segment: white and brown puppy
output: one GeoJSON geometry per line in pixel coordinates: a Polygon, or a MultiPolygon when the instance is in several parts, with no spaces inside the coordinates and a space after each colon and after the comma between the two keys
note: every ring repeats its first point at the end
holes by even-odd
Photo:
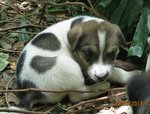
{"type": "MultiPolygon", "coordinates": [[[[107,79],[111,72],[113,65],[118,53],[121,46],[125,47],[126,43],[124,38],[118,26],[98,18],[85,16],[79,16],[58,23],[51,26],[41,32],[32,39],[26,46],[23,50],[18,61],[16,72],[17,81],[20,88],[34,88],[56,90],[63,90],[76,89],[80,90],[101,89],[105,89],[109,87],[109,82],[102,82],[107,79]]],[[[61,100],[67,95],[72,102],[76,102],[93,97],[94,97],[100,94],[96,93],[55,93],[33,92],[29,92],[25,94],[20,103],[19,106],[25,108],[30,108],[33,104],[40,103],[55,103],[61,100]]]]}

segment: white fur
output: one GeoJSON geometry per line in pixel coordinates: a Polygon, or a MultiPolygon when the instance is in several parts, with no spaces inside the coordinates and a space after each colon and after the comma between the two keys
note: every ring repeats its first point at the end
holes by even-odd
{"type": "Polygon", "coordinates": [[[100,64],[96,63],[98,64],[93,64],[89,70],[89,72],[88,72],[90,77],[94,80],[97,81],[97,77],[104,77],[105,75],[111,71],[112,65],[106,65],[100,64]]]}
{"type": "MultiPolygon", "coordinates": [[[[50,27],[49,27],[37,35],[35,38],[40,34],[45,33],[53,33],[57,37],[61,44],[61,49],[57,50],[58,51],[43,50],[31,44],[31,42],[27,44],[27,46],[23,49],[27,51],[26,54],[26,60],[25,58],[23,69],[20,76],[22,81],[24,80],[28,80],[33,82],[38,88],[42,89],[59,90],[78,89],[84,90],[103,88],[108,88],[108,83],[106,87],[100,86],[105,84],[103,83],[105,82],[99,83],[99,86],[95,85],[95,86],[88,87],[84,85],[84,80],[79,64],[75,62],[69,50],[70,48],[67,37],[67,34],[70,29],[70,25],[73,20],[80,17],[76,17],[65,21],[60,22],[50,27]],[[30,67],[30,63],[32,59],[35,55],[40,55],[46,57],[57,57],[56,65],[52,67],[53,68],[43,74],[40,74],[36,72],[30,67]]],[[[53,103],[58,102],[68,93],[55,94],[57,93],[44,93],[47,97],[46,101],[43,102],[49,102],[53,103]]],[[[94,94],[88,93],[90,94],[83,94],[80,98],[81,94],[75,93],[70,93],[70,96],[69,96],[72,101],[77,101],[89,98],[93,96],[95,96],[98,94],[94,94]]],[[[84,16],[84,21],[95,20],[99,22],[102,22],[103,20],[97,18],[84,16]]]]}
{"type": "MultiPolygon", "coordinates": [[[[84,85],[84,80],[79,64],[75,62],[69,50],[70,48],[67,37],[67,33],[70,29],[70,25],[73,20],[80,17],[76,17],[65,21],[60,22],[50,27],[49,27],[37,35],[37,36],[43,33],[53,33],[57,37],[61,44],[61,49],[57,50],[58,51],[43,50],[39,48],[34,46],[33,46],[30,41],[24,49],[24,51],[26,50],[27,51],[26,56],[26,60],[25,58],[23,69],[21,73],[20,78],[23,82],[23,80],[28,80],[34,82],[37,87],[41,89],[60,90],[65,90],[74,89],[81,90],[102,89],[106,89],[110,87],[110,83],[106,81],[102,82],[99,82],[91,86],[88,86],[84,85]],[[38,55],[46,57],[57,57],[56,65],[52,67],[53,68],[43,74],[40,74],[36,72],[30,67],[30,63],[32,58],[38,55]]],[[[124,83],[135,74],[137,74],[141,72],[139,71],[128,72],[118,68],[113,67],[113,66],[108,64],[104,65],[102,55],[104,50],[106,41],[105,40],[106,32],[104,32],[98,31],[99,43],[100,47],[100,56],[98,62],[90,66],[88,70],[89,75],[92,79],[96,81],[98,79],[94,76],[102,77],[111,72],[112,74],[111,78],[109,79],[122,83],[124,83]]],[[[67,94],[68,94],[71,101],[75,102],[97,96],[97,95],[101,93],[78,93],[73,92],[69,93],[44,93],[47,97],[47,99],[43,102],[52,102],[50,103],[58,102],[67,94]]],[[[105,21],[104,20],[92,17],[84,16],[84,21],[95,20],[99,22],[105,21]]],[[[147,66],[147,70],[149,67],[150,57],[147,58],[149,58],[147,66]]],[[[150,37],[148,41],[150,45],[150,37]]]]}
{"type": "MultiPolygon", "coordinates": [[[[79,93],[71,92],[70,94],[69,92],[69,97],[72,102],[78,102],[84,99],[86,99],[97,96],[102,93],[103,93],[105,92],[100,92],[96,93],[98,92],[94,93],[95,92],[89,93],[79,93]]],[[[89,86],[84,86],[80,88],[77,89],[80,90],[84,90],[82,91],[93,90],[97,90],[95,89],[99,90],[98,89],[104,90],[109,88],[110,87],[110,83],[106,81],[102,81],[104,82],[97,82],[96,84],[89,86]]]]}
{"type": "MultiPolygon", "coordinates": [[[[114,67],[113,66],[112,73],[112,74],[110,78],[109,79],[113,81],[115,81],[121,83],[125,83],[132,77],[137,75],[138,74],[142,73],[142,71],[138,70],[130,71],[126,71],[122,69],[114,67]]],[[[147,60],[146,67],[145,71],[150,70],[150,54],[149,52],[147,60]]],[[[147,42],[150,47],[150,37],[148,37],[147,42]]]]}
{"type": "Polygon", "coordinates": [[[141,73],[141,71],[139,70],[130,71],[126,71],[120,68],[113,67],[112,70],[111,77],[110,75],[109,80],[121,83],[125,83],[132,77],[136,75],[141,73]]]}
{"type": "MultiPolygon", "coordinates": [[[[74,19],[76,19],[80,17],[76,17],[65,21],[60,22],[49,27],[37,35],[44,33],[53,33],[57,37],[61,44],[61,49],[60,49],[56,51],[44,50],[37,47],[36,47],[30,43],[28,43],[24,50],[26,50],[26,60],[25,58],[23,69],[21,73],[20,78],[23,82],[23,80],[28,80],[33,82],[38,88],[43,89],[58,90],[79,89],[86,90],[100,88],[97,85],[87,86],[84,85],[84,80],[80,67],[78,63],[74,61],[70,52],[70,46],[68,42],[67,35],[67,34],[70,29],[70,25],[74,19]],[[53,68],[43,74],[40,74],[36,72],[30,67],[30,63],[32,59],[35,55],[40,55],[46,57],[57,57],[56,64],[56,65],[52,67],[53,68]]],[[[98,31],[99,42],[100,46],[100,56],[98,62],[93,64],[88,70],[89,75],[92,79],[96,81],[98,79],[94,76],[102,77],[106,75],[107,73],[111,72],[112,67],[113,66],[108,64],[104,65],[102,56],[105,46],[106,41],[105,40],[106,32],[98,31]]],[[[133,73],[126,72],[122,70],[119,70],[114,68],[112,74],[113,74],[112,79],[115,79],[114,80],[122,83],[126,82],[128,78],[126,77],[130,77],[133,73]]],[[[50,93],[44,93],[47,97],[47,98],[45,102],[50,102],[52,103],[60,101],[67,93],[58,94],[50,93]]],[[[82,99],[82,100],[95,96],[93,93],[93,95],[89,94],[84,94],[83,97],[78,98],[83,95],[77,93],[74,93],[69,96],[72,101],[78,101],[82,99]]],[[[99,22],[99,23],[103,21],[104,20],[92,17],[84,16],[84,21],[95,20],[99,22]]],[[[103,81],[102,83],[98,83],[99,85],[103,84],[103,81]]],[[[109,88],[107,87],[109,86],[105,87],[103,88],[109,88]]]]}
{"type": "Polygon", "coordinates": [[[102,31],[98,31],[98,39],[99,37],[98,41],[99,39],[99,44],[100,54],[99,61],[97,61],[101,64],[103,64],[103,55],[102,57],[105,46],[106,42],[106,31],[100,32],[102,31]]]}
{"type": "Polygon", "coordinates": [[[100,51],[100,55],[97,63],[95,63],[89,67],[88,72],[88,73],[91,78],[92,79],[96,81],[97,79],[97,77],[103,77],[108,73],[111,71],[112,65],[108,64],[104,64],[103,61],[103,53],[105,48],[106,38],[105,39],[106,35],[106,31],[101,32],[103,31],[98,31],[99,44],[100,48],[99,46],[100,51]]]}

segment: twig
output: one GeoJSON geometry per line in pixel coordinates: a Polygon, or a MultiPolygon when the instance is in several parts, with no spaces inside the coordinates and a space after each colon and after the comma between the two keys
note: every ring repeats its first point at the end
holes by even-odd
{"type": "MultiPolygon", "coordinates": [[[[8,90],[9,86],[13,79],[15,79],[15,77],[12,77],[8,82],[6,85],[6,89],[4,90],[8,90]]],[[[6,104],[9,108],[10,106],[10,105],[8,101],[8,93],[5,93],[5,98],[6,104]]]]}
{"type": "MultiPolygon", "coordinates": [[[[71,6],[82,6],[89,11],[93,13],[95,14],[93,15],[96,15],[98,17],[102,16],[98,13],[92,8],[88,6],[82,2],[72,2],[66,1],[65,3],[61,3],[57,4],[59,3],[50,2],[46,2],[47,5],[60,6],[66,6],[64,5],[71,6]]],[[[104,16],[103,15],[103,17],[104,17],[104,16]]]]}
{"type": "Polygon", "coordinates": [[[36,112],[38,111],[33,111],[21,110],[17,109],[19,110],[13,109],[5,109],[7,108],[3,109],[5,108],[0,108],[0,112],[14,112],[26,114],[47,114],[49,112],[38,112],[40,111],[36,112]]]}
{"type": "Polygon", "coordinates": [[[6,49],[0,48],[0,52],[4,52],[13,53],[20,53],[21,51],[8,50],[6,49]]]}
{"type": "Polygon", "coordinates": [[[46,26],[42,26],[30,24],[28,25],[24,25],[20,26],[12,27],[1,29],[0,28],[0,32],[2,32],[12,30],[25,28],[32,27],[42,28],[46,28],[46,26]]]}
{"type": "MultiPolygon", "coordinates": [[[[15,77],[12,77],[8,82],[6,86],[6,89],[4,90],[8,90],[9,86],[13,79],[14,81],[15,77]]],[[[8,101],[8,93],[5,93],[5,100],[8,107],[10,107],[10,105],[8,101]]]]}
{"type": "Polygon", "coordinates": [[[98,17],[102,17],[102,15],[101,15],[97,12],[93,6],[91,1],[89,0],[87,0],[87,1],[90,6],[92,10],[98,17]]]}
{"type": "Polygon", "coordinates": [[[95,14],[97,16],[102,18],[106,20],[108,20],[108,19],[96,11],[92,4],[90,0],[87,0],[87,1],[90,6],[92,10],[95,14]]]}
{"type": "Polygon", "coordinates": [[[26,17],[26,20],[27,18],[30,22],[30,18],[27,17],[27,16],[20,12],[20,10],[16,10],[19,8],[17,7],[15,7],[15,8],[10,5],[0,2],[0,4],[4,5],[11,8],[12,10],[16,11],[16,12],[24,17],[26,17]]]}
{"type": "Polygon", "coordinates": [[[11,8],[15,11],[23,16],[25,16],[20,12],[18,11],[20,10],[15,10],[17,9],[7,4],[0,2],[0,4],[7,6],[11,8]]]}
{"type": "Polygon", "coordinates": [[[27,32],[15,31],[7,31],[11,33],[16,33],[27,34],[32,35],[36,35],[38,33],[33,32],[35,33],[31,32],[27,32]]]}
{"type": "Polygon", "coordinates": [[[126,94],[126,92],[122,92],[120,93],[119,93],[115,95],[111,95],[103,97],[90,100],[80,102],[74,105],[69,107],[68,109],[74,109],[76,107],[89,103],[97,102],[109,99],[109,98],[119,96],[126,94]]]}
{"type": "Polygon", "coordinates": [[[8,90],[0,90],[1,94],[2,93],[17,92],[17,93],[26,92],[46,92],[57,93],[68,92],[72,92],[87,93],[97,92],[106,91],[112,91],[125,90],[124,86],[123,88],[118,88],[103,90],[85,90],[87,91],[81,90],[55,90],[41,89],[34,88],[22,89],[8,90]]]}

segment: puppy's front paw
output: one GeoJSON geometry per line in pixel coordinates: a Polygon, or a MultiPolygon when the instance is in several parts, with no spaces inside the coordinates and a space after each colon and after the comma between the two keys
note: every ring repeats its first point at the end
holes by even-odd
{"type": "Polygon", "coordinates": [[[104,82],[98,82],[95,84],[89,87],[92,89],[105,89],[103,90],[110,88],[110,83],[106,81],[102,81],[104,82]]]}

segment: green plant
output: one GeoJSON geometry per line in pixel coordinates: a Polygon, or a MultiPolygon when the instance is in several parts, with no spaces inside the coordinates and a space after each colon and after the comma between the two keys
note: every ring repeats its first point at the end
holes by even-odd
{"type": "Polygon", "coordinates": [[[94,3],[94,7],[100,12],[109,20],[113,23],[118,24],[121,28],[124,34],[127,41],[131,42],[131,44],[128,51],[128,56],[136,56],[140,57],[142,56],[147,45],[146,44],[146,40],[148,36],[150,33],[150,2],[147,0],[98,0],[94,3]]]}

